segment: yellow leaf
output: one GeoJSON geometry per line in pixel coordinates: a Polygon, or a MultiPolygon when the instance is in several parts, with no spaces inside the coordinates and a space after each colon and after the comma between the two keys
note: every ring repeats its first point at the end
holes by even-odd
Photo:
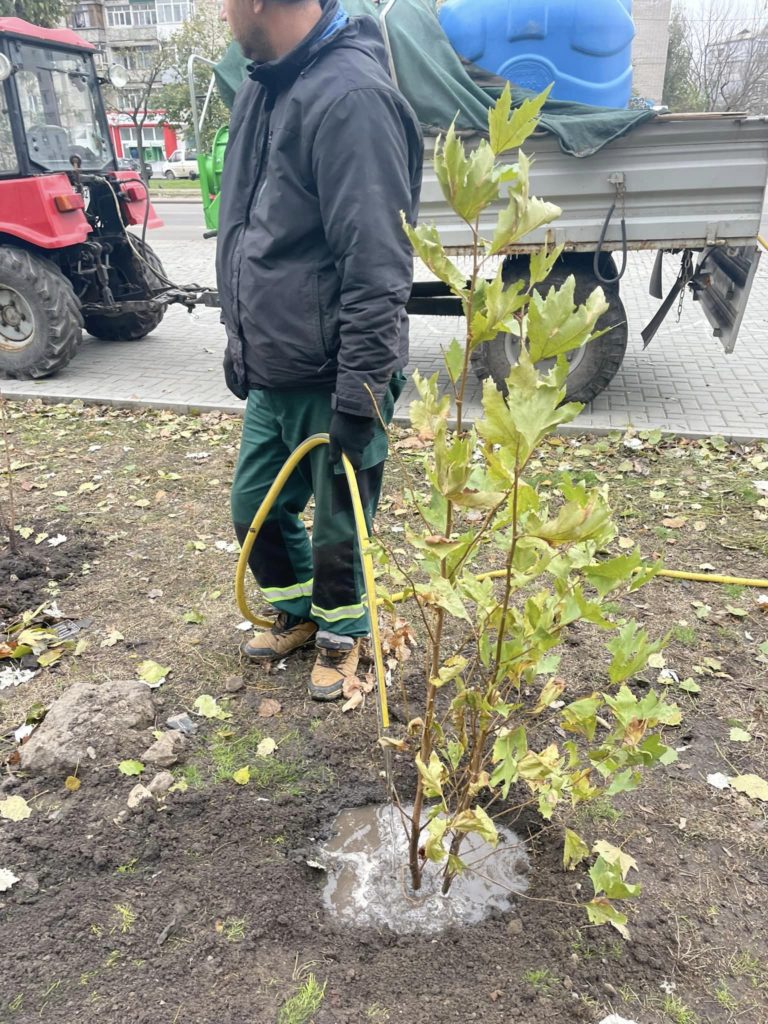
{"type": "Polygon", "coordinates": [[[267,737],[258,744],[256,752],[258,757],[266,758],[267,757],[274,753],[277,748],[277,744],[275,740],[269,737],[267,737]]]}
{"type": "Polygon", "coordinates": [[[64,784],[66,789],[71,792],[75,792],[79,789],[81,785],[81,781],[75,776],[69,775],[65,780],[64,784]]]}
{"type": "Polygon", "coordinates": [[[664,518],[662,521],[663,526],[670,529],[681,529],[687,522],[687,518],[683,517],[671,517],[669,518],[664,518]]]}
{"type": "Polygon", "coordinates": [[[703,532],[706,528],[706,522],[702,521],[696,521],[693,525],[693,529],[697,532],[703,532]]]}
{"type": "Polygon", "coordinates": [[[0,802],[0,817],[4,818],[11,821],[20,821],[30,817],[32,810],[25,799],[20,796],[10,796],[0,802]]]}
{"type": "Polygon", "coordinates": [[[628,854],[604,840],[600,840],[595,843],[592,851],[600,856],[611,865],[618,865],[623,879],[625,879],[630,869],[638,870],[636,860],[628,854]]]}
{"type": "Polygon", "coordinates": [[[768,782],[755,774],[746,774],[734,777],[730,779],[731,786],[738,791],[743,793],[753,799],[768,802],[768,782]]]}
{"type": "Polygon", "coordinates": [[[628,550],[634,547],[634,542],[631,538],[625,537],[620,537],[618,540],[618,544],[621,549],[628,550]]]}
{"type": "Polygon", "coordinates": [[[250,780],[250,770],[248,765],[234,772],[232,777],[234,782],[240,785],[246,785],[250,780]]]}

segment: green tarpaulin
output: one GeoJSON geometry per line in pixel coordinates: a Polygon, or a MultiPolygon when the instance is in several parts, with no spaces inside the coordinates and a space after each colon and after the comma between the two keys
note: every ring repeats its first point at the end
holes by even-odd
{"type": "MultiPolygon", "coordinates": [[[[455,119],[458,129],[464,132],[483,132],[487,126],[487,111],[497,98],[504,83],[463,62],[454,50],[439,23],[432,0],[396,0],[386,20],[398,85],[413,107],[427,132],[432,134],[446,130],[455,119]]],[[[650,110],[615,110],[550,100],[544,107],[540,123],[543,129],[555,135],[566,153],[580,158],[591,155],[654,115],[650,110]]],[[[231,109],[235,93],[245,76],[246,60],[234,42],[216,68],[217,84],[223,100],[231,109]]],[[[377,18],[384,7],[373,0],[344,0],[345,9],[353,16],[367,14],[377,18]]],[[[518,105],[530,93],[513,87],[513,101],[518,105]]]]}

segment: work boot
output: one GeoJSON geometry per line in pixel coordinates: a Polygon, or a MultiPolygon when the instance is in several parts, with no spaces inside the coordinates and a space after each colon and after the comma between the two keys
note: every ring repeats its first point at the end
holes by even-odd
{"type": "Polygon", "coordinates": [[[360,657],[361,639],[331,634],[324,630],[319,632],[316,639],[317,658],[311,673],[308,689],[309,696],[316,701],[331,701],[340,698],[343,694],[344,683],[355,677],[360,657]]]}
{"type": "Polygon", "coordinates": [[[311,642],[317,630],[316,623],[299,619],[280,612],[274,624],[269,630],[258,633],[241,645],[241,654],[254,661],[273,661],[281,659],[311,642]]]}

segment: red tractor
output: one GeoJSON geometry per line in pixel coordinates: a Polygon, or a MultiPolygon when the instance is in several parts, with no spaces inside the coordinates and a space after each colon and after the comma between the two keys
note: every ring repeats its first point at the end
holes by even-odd
{"type": "Polygon", "coordinates": [[[40,378],[52,374],[71,361],[81,341],[83,328],[99,339],[136,340],[157,328],[169,303],[178,301],[190,307],[200,298],[194,291],[175,288],[167,278],[159,260],[144,239],[145,229],[162,226],[151,206],[147,187],[136,171],[119,171],[111,141],[100,87],[107,82],[96,73],[94,47],[67,29],[46,30],[15,18],[0,18],[0,372],[15,378],[40,378]]]}

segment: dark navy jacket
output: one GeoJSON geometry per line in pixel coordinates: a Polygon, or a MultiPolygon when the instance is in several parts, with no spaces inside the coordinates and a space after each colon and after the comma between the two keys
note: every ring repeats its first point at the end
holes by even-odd
{"type": "Polygon", "coordinates": [[[240,388],[335,387],[334,407],[351,414],[373,415],[366,382],[381,402],[393,372],[406,366],[408,355],[408,323],[404,308],[411,292],[413,268],[412,251],[401,225],[400,211],[416,222],[424,147],[417,118],[390,80],[385,48],[374,18],[354,18],[324,39],[338,12],[338,0],[325,0],[321,22],[295,50],[280,60],[250,67],[249,78],[239,89],[233,112],[221,191],[217,262],[218,287],[229,340],[228,359],[240,388]]]}

